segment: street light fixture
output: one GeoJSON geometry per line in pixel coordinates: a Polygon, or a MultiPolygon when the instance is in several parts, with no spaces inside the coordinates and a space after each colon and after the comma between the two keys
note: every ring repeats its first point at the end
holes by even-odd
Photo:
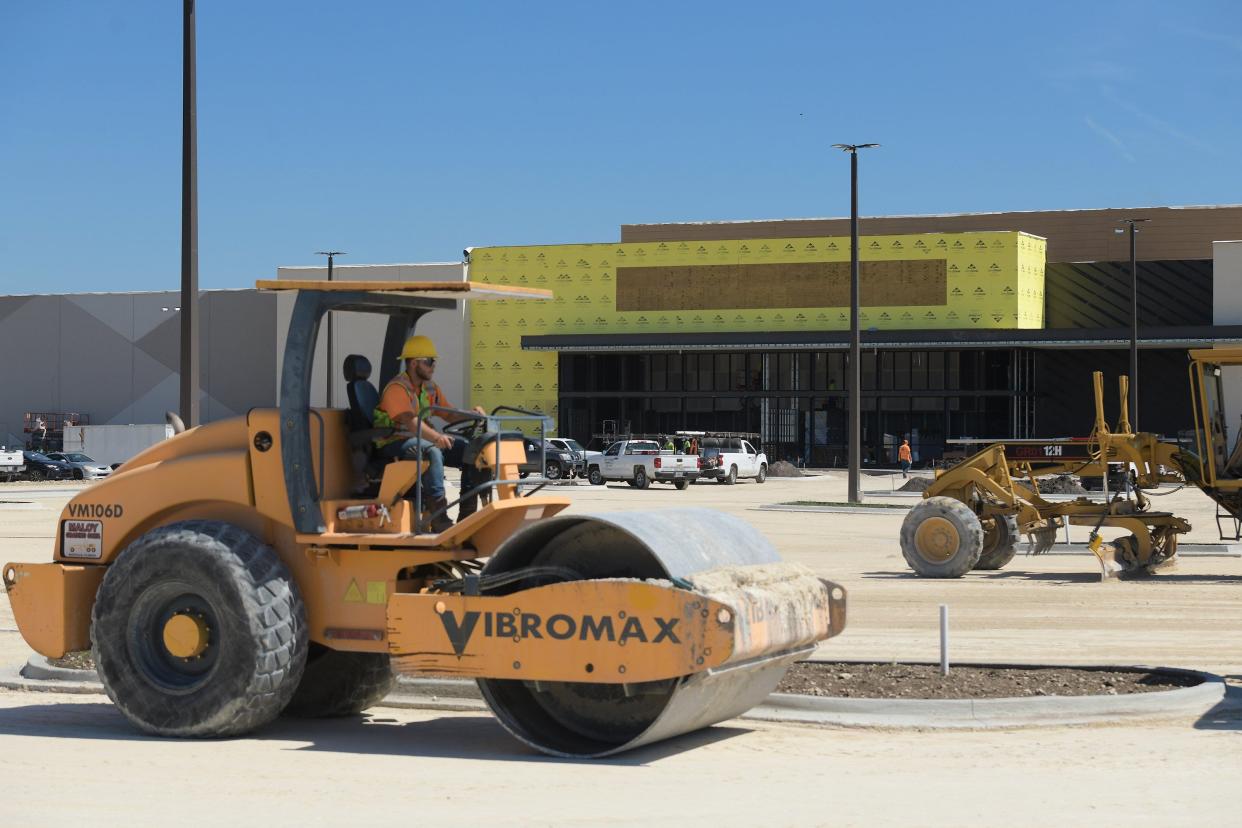
{"type": "MultiPolygon", "coordinates": [[[[1136,257],[1136,235],[1139,231],[1138,224],[1149,221],[1149,219],[1129,218],[1118,221],[1128,226],[1131,287],[1131,319],[1129,396],[1128,405],[1131,428],[1134,433],[1138,433],[1138,349],[1137,345],[1138,325],[1138,283],[1136,257]]],[[[1114,231],[1118,234],[1126,233],[1127,229],[1119,228],[1114,231]]]]}
{"type": "MultiPolygon", "coordinates": [[[[325,407],[332,408],[334,393],[334,333],[332,312],[328,312],[326,323],[326,361],[327,365],[325,407]]],[[[317,251],[315,255],[324,255],[328,257],[328,267],[327,282],[333,281],[333,272],[334,256],[346,254],[342,251],[317,251]]]]}
{"type": "Polygon", "coordinates": [[[851,225],[850,341],[849,376],[848,477],[848,503],[861,503],[860,482],[861,450],[861,355],[859,317],[860,295],[858,224],[858,179],[857,150],[878,147],[878,143],[859,144],[836,144],[832,146],[850,154],[851,160],[851,225]]]}
{"type": "Polygon", "coordinates": [[[180,322],[180,413],[182,422],[188,429],[200,424],[200,372],[198,298],[199,271],[198,262],[196,96],[196,73],[195,0],[183,0],[183,114],[181,274],[181,306],[183,310],[180,322]]]}

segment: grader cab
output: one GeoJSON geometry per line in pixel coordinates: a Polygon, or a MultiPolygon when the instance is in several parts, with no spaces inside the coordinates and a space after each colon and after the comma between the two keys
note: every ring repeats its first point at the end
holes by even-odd
{"type": "Polygon", "coordinates": [[[743,521],[704,510],[565,515],[570,499],[540,493],[537,478],[519,479],[526,457],[521,433],[501,430],[499,420],[459,411],[472,426],[467,453],[492,501],[445,531],[433,533],[417,496],[423,465],[413,460],[384,465],[378,487],[367,488],[354,458],[373,436],[348,427],[345,410],[310,407],[309,392],[317,328],[330,310],[377,313],[387,317],[381,380],[396,373],[401,344],[425,312],[488,297],[547,299],[549,292],[463,283],[281,282],[259,282],[260,289],[297,291],[284,355],[279,406],[187,430],[129,460],[114,475],[74,496],[61,515],[51,563],[5,565],[2,575],[20,630],[32,648],[50,658],[90,647],[107,693],[135,727],[158,736],[217,737],[247,733],[280,715],[335,716],[354,714],[376,703],[393,687],[393,670],[473,677],[504,728],[538,750],[560,755],[602,756],[720,722],[760,702],[778,683],[789,664],[844,628],[845,590],[780,560],[767,541],[743,521]]]}
{"type": "Polygon", "coordinates": [[[1231,450],[1224,407],[1224,375],[1230,367],[1242,367],[1242,348],[1190,350],[1189,375],[1196,440],[1193,451],[1131,428],[1127,409],[1128,379],[1119,378],[1120,414],[1116,428],[1110,429],[1105,419],[1102,374],[1095,371],[1095,424],[1089,440],[1091,458],[1085,463],[1052,458],[1039,461],[1009,458],[1004,443],[995,443],[940,474],[924,494],[924,501],[909,512],[901,529],[901,549],[909,566],[924,577],[960,577],[972,569],[998,570],[1013,559],[1021,535],[1028,536],[1032,555],[1049,550],[1061,528],[1067,524],[1093,527],[1088,545],[1099,561],[1102,578],[1152,572],[1175,562],[1178,538],[1192,527],[1184,518],[1155,509],[1145,491],[1169,482],[1196,486],[1216,502],[1219,514],[1233,521],[1235,539],[1242,520],[1242,433],[1231,450]],[[1082,472],[1087,465],[1100,471],[1105,482],[1109,463],[1128,469],[1128,485],[1111,493],[1105,484],[1103,502],[1081,497],[1068,502],[1047,500],[1040,492],[1038,476],[1082,472]],[[1105,542],[1099,531],[1107,526],[1130,532],[1105,542]]]}

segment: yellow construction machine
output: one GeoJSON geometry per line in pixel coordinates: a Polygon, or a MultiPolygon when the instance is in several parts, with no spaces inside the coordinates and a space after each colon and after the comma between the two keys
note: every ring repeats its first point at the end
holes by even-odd
{"type": "Polygon", "coordinates": [[[1168,482],[1196,486],[1216,502],[1218,511],[1233,521],[1235,539],[1242,519],[1242,434],[1230,452],[1223,402],[1223,369],[1242,366],[1242,348],[1190,350],[1189,374],[1195,431],[1195,449],[1171,444],[1150,433],[1133,433],[1127,411],[1128,379],[1120,377],[1120,420],[1112,431],[1105,421],[1102,374],[1094,372],[1095,419],[1086,463],[1052,456],[1039,459],[1007,457],[1005,443],[994,443],[951,468],[941,472],[903,522],[900,539],[903,556],[917,575],[941,578],[962,577],[968,570],[998,570],[1014,558],[1020,534],[1030,538],[1030,552],[1036,555],[1051,548],[1059,529],[1067,524],[1093,527],[1088,545],[1098,558],[1103,579],[1135,573],[1149,573],[1174,562],[1179,537],[1192,528],[1184,518],[1155,509],[1146,491],[1168,482]],[[1067,502],[1051,501],[1040,493],[1038,476],[1083,472],[1087,466],[1106,483],[1102,502],[1082,497],[1067,502]],[[1120,463],[1128,472],[1128,485],[1109,493],[1107,466],[1120,463]],[[1106,543],[1099,532],[1106,526],[1130,532],[1106,543]]]}
{"type": "Polygon", "coordinates": [[[307,716],[351,715],[376,703],[393,687],[393,671],[474,677],[502,725],[523,742],[557,756],[603,756],[729,719],[761,701],[778,684],[789,664],[844,628],[845,590],[802,567],[781,563],[769,542],[741,520],[705,510],[564,515],[569,499],[538,493],[538,474],[519,479],[527,460],[521,433],[502,430],[498,419],[460,411],[468,458],[492,502],[437,535],[419,504],[423,463],[405,460],[382,465],[367,457],[375,431],[349,429],[346,410],[310,407],[311,368],[319,324],[330,310],[386,315],[381,380],[397,373],[401,345],[423,314],[471,298],[548,299],[549,292],[469,283],[293,282],[259,282],[259,289],[296,291],[282,367],[279,406],[187,430],[129,460],[111,477],[78,493],[61,514],[51,563],[7,563],[2,575],[21,633],[33,649],[51,658],[90,647],[107,693],[133,725],[150,734],[193,737],[231,736],[254,730],[284,712],[307,716]]]}

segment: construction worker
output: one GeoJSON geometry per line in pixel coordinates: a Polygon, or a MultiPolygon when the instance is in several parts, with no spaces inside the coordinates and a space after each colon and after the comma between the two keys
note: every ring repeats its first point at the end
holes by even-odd
{"type": "Polygon", "coordinates": [[[903,439],[902,443],[898,450],[899,462],[903,478],[908,478],[908,473],[911,467],[912,458],[912,454],[908,439],[903,439]]]}
{"type": "MultiPolygon", "coordinates": [[[[476,485],[470,470],[462,467],[462,456],[467,440],[437,431],[428,420],[430,407],[452,408],[439,387],[432,381],[437,357],[436,347],[430,338],[415,334],[406,340],[399,358],[405,361],[405,370],[385,386],[373,418],[375,428],[395,428],[402,433],[376,440],[377,449],[385,459],[426,459],[430,464],[423,477],[423,501],[430,512],[437,512],[447,507],[444,479],[444,465],[462,469],[461,485],[463,492],[476,485]]],[[[463,499],[459,506],[458,519],[463,519],[477,509],[477,496],[463,499]]],[[[431,529],[440,533],[454,524],[446,513],[432,520],[431,529]]],[[[433,415],[450,424],[466,418],[459,415],[438,412],[433,415]]],[[[476,413],[485,414],[482,408],[474,407],[476,413]]]]}

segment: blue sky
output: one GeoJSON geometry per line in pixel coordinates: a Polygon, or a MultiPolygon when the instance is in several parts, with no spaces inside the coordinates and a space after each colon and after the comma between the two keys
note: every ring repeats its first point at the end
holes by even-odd
{"type": "MultiPolygon", "coordinates": [[[[342,264],[456,260],[465,245],[615,241],[620,223],[848,215],[848,161],[829,146],[836,141],[882,142],[862,158],[863,215],[1231,203],[1242,202],[1242,117],[1242,6],[1235,2],[855,3],[455,3],[200,0],[198,9],[200,266],[202,287],[243,287],[274,274],[277,265],[316,264],[316,249],[348,250],[342,264]]],[[[179,282],[180,207],[181,3],[171,0],[3,0],[0,4],[0,293],[177,289],[179,282]]]]}

